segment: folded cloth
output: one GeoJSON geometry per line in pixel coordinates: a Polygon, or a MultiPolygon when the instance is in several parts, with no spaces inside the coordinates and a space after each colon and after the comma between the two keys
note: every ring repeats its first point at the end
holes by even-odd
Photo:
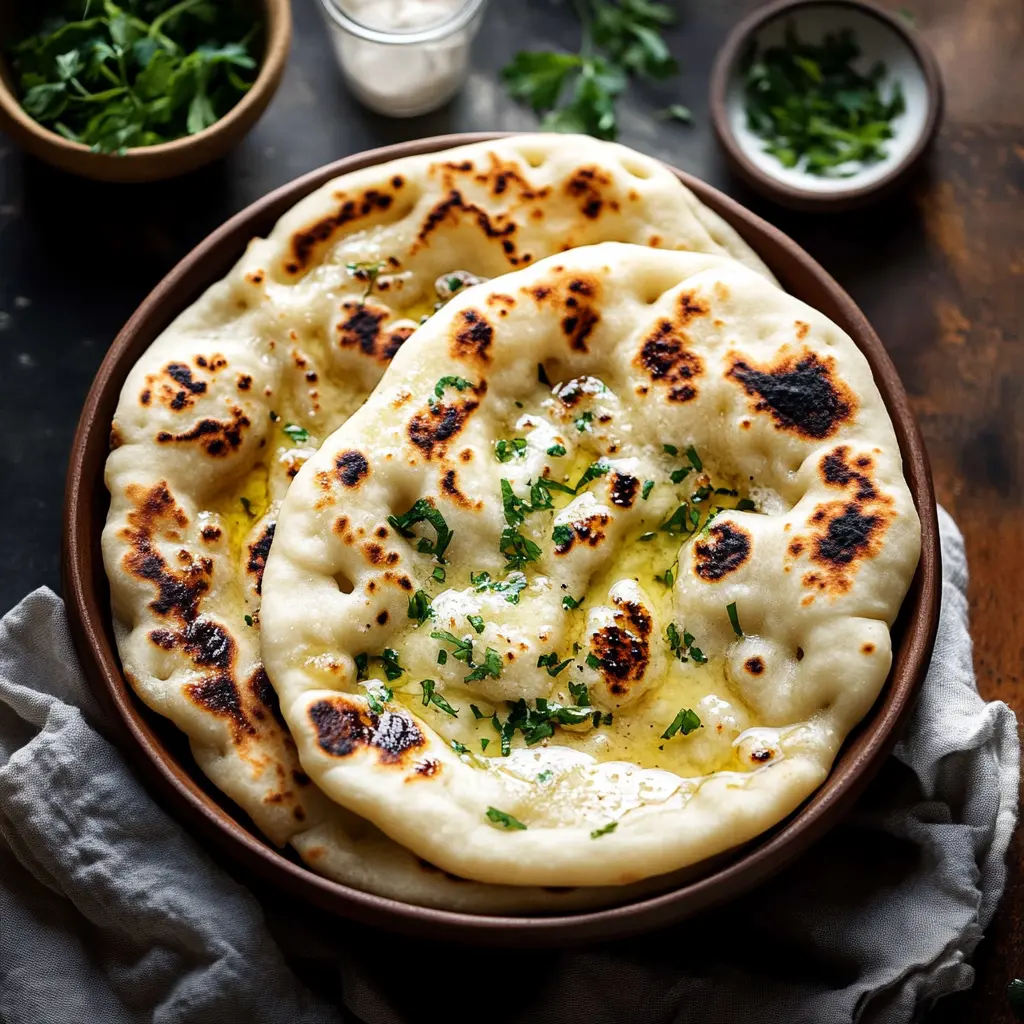
{"type": "Polygon", "coordinates": [[[923,691],[905,736],[857,808],[793,868],[740,900],[643,939],[576,950],[497,951],[416,942],[317,917],[278,898],[265,901],[268,913],[151,801],[114,748],[95,729],[105,725],[76,665],[59,599],[46,589],[34,592],[0,622],[0,1019],[7,1024],[62,1022],[329,1022],[354,1019],[383,1024],[478,1013],[493,1021],[597,1024],[623,1021],[728,1024],[754,1019],[791,1024],[913,1021],[941,995],[970,987],[974,974],[967,961],[992,916],[1005,882],[1004,856],[1016,819],[1020,748],[1013,713],[1000,701],[985,705],[976,691],[968,626],[963,540],[949,516],[940,511],[943,564],[942,608],[936,647],[923,691]]]}

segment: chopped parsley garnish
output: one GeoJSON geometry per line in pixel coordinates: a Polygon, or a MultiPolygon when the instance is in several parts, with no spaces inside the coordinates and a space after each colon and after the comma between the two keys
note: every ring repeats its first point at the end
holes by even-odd
{"type": "Polygon", "coordinates": [[[702,485],[695,490],[691,495],[690,500],[695,503],[699,503],[705,500],[713,493],[712,488],[708,485],[702,485]]]}
{"type": "Polygon", "coordinates": [[[697,472],[701,472],[703,469],[703,465],[702,461],[693,445],[690,445],[686,450],[686,455],[692,466],[697,472]]]}
{"type": "Polygon", "coordinates": [[[580,416],[575,419],[575,426],[578,432],[582,433],[590,429],[590,425],[593,420],[593,413],[589,411],[584,411],[580,416]]]}
{"type": "Polygon", "coordinates": [[[453,537],[453,533],[449,528],[441,512],[426,499],[421,497],[406,513],[399,516],[388,516],[388,523],[404,537],[411,538],[415,536],[409,527],[425,521],[436,530],[436,541],[432,543],[426,538],[420,538],[417,549],[422,553],[432,554],[440,561],[444,560],[443,556],[453,537]]]}
{"type": "Polygon", "coordinates": [[[740,493],[736,490],[722,487],[719,487],[714,490],[715,495],[720,495],[736,497],[740,493]]]}
{"type": "Polygon", "coordinates": [[[568,485],[552,479],[548,477],[540,477],[533,486],[531,493],[532,499],[534,502],[534,510],[551,507],[550,500],[550,495],[548,495],[546,500],[540,499],[540,492],[535,488],[543,488],[548,492],[555,491],[572,495],[575,495],[576,489],[568,485]]]}
{"type": "Polygon", "coordinates": [[[384,712],[384,705],[393,699],[393,692],[391,688],[387,687],[374,687],[367,689],[366,698],[368,705],[373,712],[379,715],[384,712]]]}
{"type": "Polygon", "coordinates": [[[703,664],[707,662],[707,658],[699,647],[694,646],[694,636],[685,630],[681,635],[674,623],[670,623],[666,631],[666,636],[673,654],[682,662],[687,662],[691,657],[697,664],[703,664]]]}
{"type": "Polygon", "coordinates": [[[748,498],[741,498],[736,504],[735,509],[741,511],[756,511],[756,506],[754,501],[748,498]]]}
{"type": "Polygon", "coordinates": [[[593,480],[608,473],[612,467],[607,462],[601,461],[593,463],[586,469],[573,489],[576,494],[580,489],[593,480]]]}
{"type": "Polygon", "coordinates": [[[886,65],[879,60],[865,75],[854,66],[862,52],[852,29],[826,33],[821,44],[801,41],[793,24],[787,22],[783,44],[749,50],[744,63],[744,91],[748,129],[765,141],[764,150],[786,167],[799,167],[808,174],[842,179],[858,171],[858,166],[876,163],[886,156],[885,142],[893,137],[892,121],[907,109],[900,82],[895,82],[885,99],[880,85],[886,74],[886,65]]]}
{"type": "Polygon", "coordinates": [[[470,707],[475,719],[477,720],[481,720],[486,717],[475,704],[471,704],[470,707]]]}
{"type": "Polygon", "coordinates": [[[508,719],[502,724],[496,713],[492,721],[502,738],[503,754],[507,754],[505,740],[507,735],[509,742],[517,730],[522,733],[525,743],[530,746],[552,736],[556,725],[564,726],[581,724],[591,718],[591,708],[571,707],[538,698],[532,710],[523,698],[515,702],[509,702],[510,712],[508,719]]]}
{"type": "Polygon", "coordinates": [[[512,604],[519,604],[520,595],[527,585],[527,579],[524,573],[516,571],[509,573],[505,580],[492,580],[488,572],[470,573],[470,580],[477,592],[487,591],[502,594],[506,602],[512,604]]]}
{"type": "Polygon", "coordinates": [[[654,480],[646,480],[643,484],[641,492],[641,496],[642,500],[647,500],[655,484],[654,480]]]}
{"type": "Polygon", "coordinates": [[[672,739],[678,732],[685,736],[701,727],[701,722],[697,714],[691,709],[686,708],[679,711],[673,721],[661,736],[662,739],[672,739]]]}
{"type": "Polygon", "coordinates": [[[454,739],[450,741],[453,748],[459,755],[465,755],[470,753],[469,748],[465,745],[454,739]]]}
{"type": "Polygon", "coordinates": [[[680,484],[691,471],[693,467],[685,467],[675,470],[670,473],[670,479],[673,484],[680,484]]]}
{"type": "Polygon", "coordinates": [[[456,292],[462,288],[466,282],[457,276],[450,276],[446,278],[446,283],[449,289],[452,293],[456,292]]]}
{"type": "Polygon", "coordinates": [[[572,659],[567,659],[559,663],[557,653],[552,652],[538,657],[537,667],[545,667],[549,676],[556,677],[567,667],[572,663],[572,659]]]}
{"type": "Polygon", "coordinates": [[[569,595],[565,595],[562,599],[562,606],[564,610],[572,610],[579,607],[585,599],[585,595],[580,597],[578,600],[569,595]]]}
{"type": "Polygon", "coordinates": [[[689,503],[683,502],[672,515],[659,529],[664,532],[675,534],[682,532],[693,533],[699,524],[700,516],[699,510],[690,507],[689,503]]]}
{"type": "Polygon", "coordinates": [[[594,670],[599,670],[601,667],[601,661],[592,653],[588,653],[585,660],[586,666],[594,670]]]}
{"type": "Polygon", "coordinates": [[[247,626],[252,627],[254,623],[253,617],[249,614],[245,614],[243,618],[247,626]]]}
{"type": "Polygon", "coordinates": [[[376,261],[353,262],[346,264],[346,270],[356,279],[366,283],[366,287],[359,304],[364,306],[375,285],[380,274],[386,265],[386,260],[376,261]]]}
{"type": "Polygon", "coordinates": [[[598,728],[602,724],[607,725],[611,725],[613,720],[613,715],[609,712],[602,715],[600,711],[594,711],[592,717],[592,723],[594,728],[598,728]]]}
{"type": "Polygon", "coordinates": [[[296,424],[288,423],[281,429],[289,438],[294,444],[304,444],[308,442],[310,438],[309,432],[304,428],[296,424]]]}
{"type": "Polygon", "coordinates": [[[745,636],[740,625],[736,606],[736,602],[732,602],[727,607],[727,611],[734,633],[740,637],[745,636]]]}
{"type": "Polygon", "coordinates": [[[656,537],[656,533],[652,532],[647,532],[639,536],[638,541],[643,542],[648,542],[652,540],[656,537]]]}
{"type": "Polygon", "coordinates": [[[408,602],[408,617],[415,620],[421,624],[432,615],[430,596],[422,590],[418,590],[408,602]]]}
{"type": "Polygon", "coordinates": [[[590,701],[589,690],[587,685],[583,683],[579,683],[569,682],[568,687],[570,693],[577,707],[590,707],[590,701]]]}
{"type": "Polygon", "coordinates": [[[446,578],[446,572],[443,566],[438,566],[433,569],[432,578],[436,581],[441,582],[445,582],[446,578]]]}
{"type": "Polygon", "coordinates": [[[483,618],[478,615],[467,615],[467,619],[478,635],[484,631],[485,625],[483,618]]]}
{"type": "Polygon", "coordinates": [[[570,544],[573,538],[573,531],[568,525],[560,524],[554,527],[552,533],[552,540],[557,546],[561,547],[570,544]]]}
{"type": "Polygon", "coordinates": [[[452,387],[459,391],[463,391],[474,387],[473,383],[459,376],[446,375],[440,378],[435,385],[434,390],[434,396],[438,399],[442,398],[447,387],[452,387]]]}
{"type": "Polygon", "coordinates": [[[368,655],[365,653],[359,653],[354,658],[354,662],[357,672],[357,681],[362,681],[368,678],[368,655]]]}
{"type": "Polygon", "coordinates": [[[481,680],[489,676],[493,678],[499,678],[503,667],[499,653],[491,648],[486,648],[484,662],[478,665],[465,677],[465,681],[481,680]]]}
{"type": "Polygon", "coordinates": [[[502,463],[507,463],[514,457],[523,457],[527,449],[527,441],[523,438],[516,438],[509,440],[498,440],[495,446],[495,455],[498,461],[502,463]]]}
{"type": "Polygon", "coordinates": [[[527,826],[511,815],[493,807],[487,807],[486,816],[489,821],[502,826],[506,829],[517,830],[526,830],[527,826]]]}
{"type": "Polygon", "coordinates": [[[589,836],[592,840],[611,833],[616,830],[618,822],[613,821],[605,826],[591,831],[589,836]]]}
{"type": "Polygon", "coordinates": [[[660,574],[655,574],[654,579],[658,582],[662,583],[667,587],[671,588],[674,584],[675,580],[675,574],[678,567],[678,558],[670,567],[660,574]]]}
{"type": "Polygon", "coordinates": [[[486,751],[490,741],[488,738],[484,737],[480,739],[481,750],[486,751]]]}
{"type": "Polygon", "coordinates": [[[551,383],[547,375],[544,367],[542,363],[537,363],[537,376],[538,382],[547,386],[550,387],[551,383]]]}
{"type": "Polygon", "coordinates": [[[663,451],[667,454],[673,456],[678,456],[678,449],[676,446],[669,444],[663,444],[663,451]]]}
{"type": "Polygon", "coordinates": [[[521,570],[527,562],[536,561],[541,554],[541,550],[537,544],[521,535],[517,529],[524,521],[526,515],[533,510],[530,505],[514,494],[509,480],[502,478],[501,483],[502,501],[504,514],[507,525],[500,535],[499,550],[506,559],[505,571],[521,570]]]}
{"type": "Polygon", "coordinates": [[[562,444],[556,443],[547,449],[547,455],[554,457],[561,457],[567,455],[567,449],[562,444]]]}
{"type": "Polygon", "coordinates": [[[458,717],[458,710],[454,708],[443,696],[435,691],[435,681],[431,679],[425,679],[420,682],[422,690],[422,702],[425,707],[432,704],[445,713],[453,717],[458,717]]]}
{"type": "Polygon", "coordinates": [[[247,516],[251,518],[255,517],[255,514],[252,509],[251,502],[246,496],[242,496],[239,500],[247,516]]]}
{"type": "Polygon", "coordinates": [[[438,665],[446,665],[448,658],[448,653],[444,648],[439,649],[436,660],[438,665]]]}
{"type": "Polygon", "coordinates": [[[385,648],[380,655],[369,655],[365,653],[358,654],[354,658],[357,674],[357,681],[365,681],[368,677],[370,660],[380,663],[383,672],[388,681],[393,681],[401,676],[406,671],[399,663],[398,652],[393,649],[385,648]]]}
{"type": "Polygon", "coordinates": [[[435,631],[430,634],[431,638],[453,645],[455,649],[451,652],[451,656],[456,660],[464,662],[469,665],[473,665],[473,645],[472,640],[463,640],[447,631],[435,631]]]}
{"type": "Polygon", "coordinates": [[[540,784],[544,785],[551,781],[555,775],[551,769],[545,769],[536,776],[535,781],[540,784]]]}

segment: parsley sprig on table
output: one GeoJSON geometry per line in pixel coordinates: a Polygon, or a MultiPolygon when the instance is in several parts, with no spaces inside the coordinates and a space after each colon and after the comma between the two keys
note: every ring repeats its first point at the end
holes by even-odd
{"type": "Polygon", "coordinates": [[[245,95],[255,77],[254,39],[261,29],[244,4],[219,0],[124,0],[120,6],[108,0],[70,0],[45,5],[39,30],[10,49],[22,104],[29,116],[68,139],[91,147],[95,152],[122,153],[129,148],[154,145],[200,132],[224,116],[245,95]]]}
{"type": "Polygon", "coordinates": [[[883,143],[894,136],[891,121],[905,111],[905,101],[898,81],[885,99],[880,86],[887,70],[882,62],[876,63],[865,76],[852,65],[862,52],[851,29],[826,34],[821,44],[801,41],[794,26],[787,23],[783,45],[758,50],[756,42],[744,61],[744,85],[748,128],[766,141],[765,151],[777,158],[784,167],[798,167],[817,176],[846,177],[858,171],[860,165],[878,162],[887,154],[883,143]]]}
{"type": "MultiPolygon", "coordinates": [[[[675,14],[668,4],[642,0],[575,0],[583,31],[579,53],[563,53],[547,51],[521,52],[501,71],[508,93],[544,116],[540,127],[545,130],[588,134],[603,139],[616,139],[618,130],[615,103],[632,77],[665,79],[678,71],[661,32],[675,22],[675,14]]],[[[689,111],[677,104],[671,109],[670,117],[685,121],[689,111]]]]}

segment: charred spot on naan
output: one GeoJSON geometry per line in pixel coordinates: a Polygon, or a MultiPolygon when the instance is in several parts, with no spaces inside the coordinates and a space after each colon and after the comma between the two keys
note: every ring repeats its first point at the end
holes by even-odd
{"type": "Polygon", "coordinates": [[[635,502],[636,496],[640,483],[637,477],[616,471],[612,474],[610,484],[610,497],[613,504],[623,508],[631,508],[635,502]]]}
{"type": "Polygon", "coordinates": [[[493,342],[494,328],[482,313],[471,308],[460,312],[454,325],[449,347],[449,352],[453,358],[476,364],[487,365],[491,360],[490,349],[493,342]]]}
{"type": "Polygon", "coordinates": [[[584,353],[588,351],[587,342],[600,320],[601,283],[598,276],[582,274],[576,275],[566,274],[563,267],[555,267],[551,279],[523,289],[523,293],[534,300],[540,308],[550,307],[559,315],[561,330],[572,350],[584,353]]]}
{"type": "Polygon", "coordinates": [[[652,627],[650,615],[639,602],[616,600],[615,624],[601,628],[591,637],[591,649],[598,661],[604,684],[612,697],[621,699],[628,696],[633,685],[645,676],[650,659],[649,639],[652,627]]]}
{"type": "MultiPolygon", "coordinates": [[[[698,394],[696,382],[704,370],[702,359],[689,348],[689,339],[684,328],[696,318],[709,313],[708,305],[695,293],[685,292],[679,296],[674,316],[660,318],[650,333],[644,338],[639,352],[634,360],[634,365],[644,371],[652,381],[668,388],[668,401],[681,403],[693,400],[698,394]]],[[[637,390],[642,396],[647,390],[637,390]]]]}
{"type": "Polygon", "coordinates": [[[565,184],[565,191],[567,195],[578,202],[580,211],[587,220],[596,220],[605,208],[616,213],[620,211],[620,204],[614,196],[614,182],[612,176],[606,171],[596,166],[578,168],[565,184]]]}
{"type": "Polygon", "coordinates": [[[248,558],[246,566],[246,570],[250,577],[253,588],[258,595],[262,595],[262,584],[263,576],[276,528],[276,521],[272,519],[265,523],[258,538],[248,545],[248,558]]]}
{"type": "Polygon", "coordinates": [[[187,409],[194,405],[198,398],[208,391],[208,382],[197,378],[188,364],[180,362],[169,362],[159,373],[146,375],[145,385],[139,396],[139,403],[144,406],[149,406],[155,403],[161,405],[174,412],[179,412],[187,409]]]}
{"type": "Polygon", "coordinates": [[[413,326],[401,325],[387,329],[383,323],[392,316],[392,311],[386,307],[368,303],[362,304],[352,301],[345,301],[341,307],[343,315],[336,328],[337,342],[342,349],[358,351],[369,358],[383,365],[388,364],[413,331],[413,326]]]}
{"type": "Polygon", "coordinates": [[[413,771],[413,775],[407,777],[405,782],[410,782],[415,781],[419,778],[433,778],[440,774],[442,770],[442,764],[437,758],[426,758],[415,764],[413,771]]]}
{"type": "Polygon", "coordinates": [[[187,696],[196,704],[216,717],[227,719],[234,739],[237,745],[245,736],[255,735],[256,731],[243,711],[238,689],[230,675],[225,672],[207,677],[196,683],[187,685],[184,689],[187,696]]]}
{"type": "Polygon", "coordinates": [[[443,471],[440,478],[440,489],[442,494],[454,504],[465,509],[478,510],[483,508],[482,500],[472,500],[461,491],[458,484],[457,470],[449,468],[443,471]]]}
{"type": "Polygon", "coordinates": [[[334,757],[343,758],[363,749],[376,751],[378,764],[406,766],[411,763],[417,751],[426,745],[426,739],[413,720],[407,716],[386,710],[379,715],[369,710],[348,702],[343,696],[316,701],[308,710],[309,717],[316,731],[318,745],[326,753],[334,757]]]}
{"type": "Polygon", "coordinates": [[[759,366],[735,353],[729,353],[730,368],[726,373],[726,378],[738,383],[752,400],[750,404],[753,412],[769,412],[777,429],[791,432],[801,437],[821,440],[830,437],[845,424],[853,420],[857,407],[857,400],[851,389],[836,374],[834,357],[826,356],[823,360],[815,351],[805,350],[799,354],[783,351],[776,363],[759,366]]]}
{"type": "Polygon", "coordinates": [[[604,529],[610,523],[610,517],[607,513],[599,512],[580,520],[575,520],[565,524],[568,533],[563,539],[556,541],[554,552],[559,555],[568,554],[577,543],[595,548],[606,536],[604,529]]]}
{"type": "Polygon", "coordinates": [[[335,472],[337,477],[346,488],[353,489],[358,488],[370,472],[369,465],[364,454],[356,450],[347,450],[340,453],[335,460],[335,472]]]}
{"type": "Polygon", "coordinates": [[[162,431],[157,434],[156,439],[159,444],[191,444],[196,443],[211,457],[220,458],[239,450],[243,443],[245,430],[251,426],[251,422],[242,409],[235,407],[230,410],[231,419],[226,421],[209,418],[203,418],[189,430],[178,433],[162,431]]]}
{"type": "Polygon", "coordinates": [[[727,521],[714,523],[708,529],[706,538],[697,540],[693,545],[694,559],[694,570],[699,577],[707,582],[717,582],[741,568],[751,556],[751,536],[747,531],[733,523],[727,521]]]}
{"type": "Polygon", "coordinates": [[[487,392],[486,382],[480,382],[469,391],[459,392],[460,396],[453,403],[438,402],[423,409],[412,417],[407,426],[407,433],[410,440],[428,460],[446,457],[449,442],[459,434],[472,414],[480,405],[479,399],[487,392]]]}
{"type": "Polygon", "coordinates": [[[410,249],[410,255],[413,256],[429,244],[431,235],[445,223],[456,227],[460,222],[467,221],[479,229],[486,239],[500,243],[502,252],[510,265],[515,266],[532,261],[532,256],[528,253],[519,254],[514,239],[518,226],[508,213],[491,213],[471,201],[467,201],[459,189],[453,187],[427,214],[410,249]]]}
{"type": "Polygon", "coordinates": [[[872,501],[879,495],[870,475],[875,463],[870,455],[864,453],[852,459],[850,447],[841,445],[824,455],[819,466],[822,479],[828,487],[847,488],[853,485],[856,492],[856,498],[861,501],[872,501]]]}
{"type": "MultiPolygon", "coordinates": [[[[256,704],[252,710],[251,715],[258,720],[264,720],[267,710],[283,730],[287,728],[280,706],[278,695],[274,689],[264,668],[261,664],[251,675],[248,681],[248,689],[256,704]]],[[[299,771],[298,775],[304,774],[299,771]]]]}
{"type": "Polygon", "coordinates": [[[335,195],[338,205],[334,211],[293,234],[289,242],[290,253],[285,259],[281,268],[285,278],[295,278],[306,272],[333,243],[342,232],[357,224],[361,229],[378,220],[392,208],[396,195],[404,186],[404,180],[397,175],[390,182],[390,192],[385,188],[371,188],[351,197],[342,192],[335,195]]]}

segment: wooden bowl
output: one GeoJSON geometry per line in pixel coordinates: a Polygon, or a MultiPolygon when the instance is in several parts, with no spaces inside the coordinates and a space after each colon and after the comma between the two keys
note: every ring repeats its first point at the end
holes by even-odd
{"type": "Polygon", "coordinates": [[[906,20],[861,0],[779,0],[753,12],[732,30],[716,59],[712,73],[709,97],[713,128],[734,170],[756,190],[781,204],[798,209],[813,211],[843,211],[877,198],[900,186],[918,166],[939,128],[944,102],[942,81],[935,57],[906,20]],[[770,45],[780,42],[787,22],[794,25],[802,39],[818,42],[826,32],[852,28],[863,52],[857,63],[864,72],[880,59],[888,70],[882,85],[884,95],[897,81],[902,86],[907,110],[893,121],[894,137],[886,142],[886,157],[845,178],[816,176],[797,168],[786,168],[773,156],[764,151],[764,141],[747,128],[741,66],[752,42],[770,45]]]}
{"type": "Polygon", "coordinates": [[[479,916],[421,908],[357,891],[314,874],[293,856],[269,846],[245,816],[210,785],[191,759],[185,739],[170,722],[145,709],[123,677],[112,633],[109,593],[100,550],[100,537],[110,501],[102,480],[111,423],[122,385],[133,364],[174,317],[232,267],[253,235],[266,235],[280,216],[308,194],[335,176],[389,160],[500,137],[490,133],[425,139],[363,153],[316,170],[266,196],[225,223],[178,264],[143,302],[113,343],[89,392],[71,451],[64,519],[64,590],[73,637],[89,683],[118,726],[123,749],[190,831],[227,856],[259,885],[268,884],[343,917],[423,937],[500,945],[568,944],[622,937],[668,924],[741,893],[769,877],[802,853],[848,810],[892,750],[928,666],[937,624],[941,573],[935,503],[926,453],[904,389],[882,344],[854,302],[823,269],[789,238],[708,185],[676,170],[681,181],[744,236],[791,293],[812,304],[847,331],[867,357],[894,425],[922,528],[922,558],[893,630],[894,661],[888,682],[870,713],[844,746],[827,781],[793,816],[770,832],[670,892],[613,909],[545,917],[479,916]]]}
{"type": "MultiPolygon", "coordinates": [[[[265,22],[265,46],[257,78],[251,88],[225,116],[201,132],[159,145],[128,149],[124,155],[93,152],[88,146],[71,141],[41,125],[25,112],[19,103],[14,77],[4,54],[0,49],[0,128],[34,156],[65,171],[90,179],[114,182],[144,182],[176,177],[222,157],[248,132],[262,115],[279,85],[286,65],[291,40],[292,24],[290,0],[260,0],[265,22]]],[[[0,15],[0,27],[11,25],[11,12],[0,15]]]]}

